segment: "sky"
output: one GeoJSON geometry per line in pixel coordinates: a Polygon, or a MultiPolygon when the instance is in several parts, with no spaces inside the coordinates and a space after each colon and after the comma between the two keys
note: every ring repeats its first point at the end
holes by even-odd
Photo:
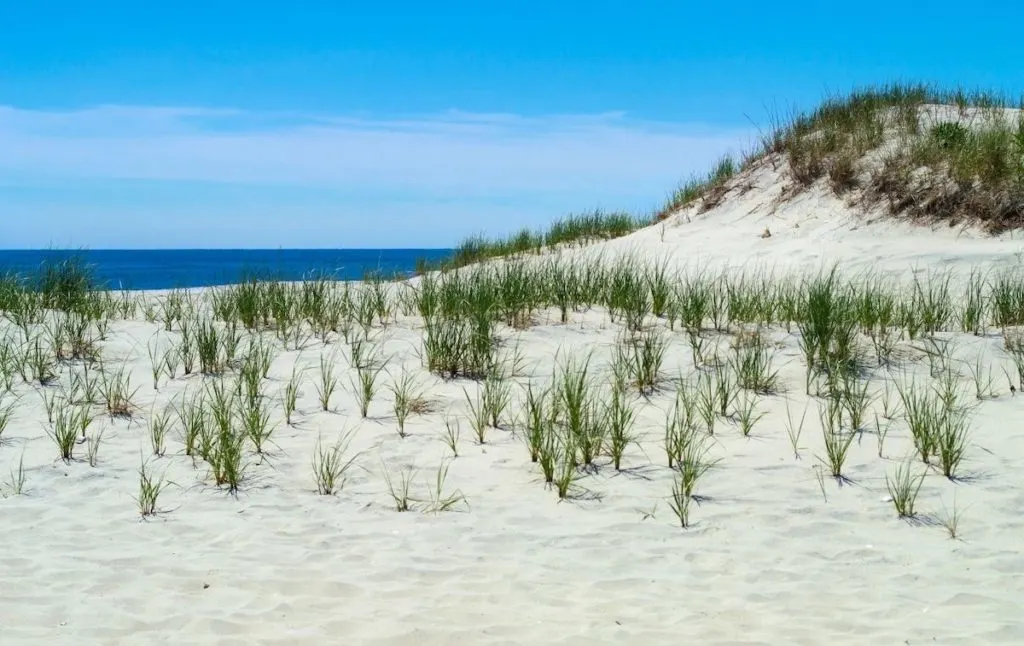
{"type": "Polygon", "coordinates": [[[684,178],[704,171],[722,155],[743,153],[779,116],[812,107],[824,97],[871,84],[908,80],[1024,94],[1019,34],[1024,8],[1013,2],[877,2],[692,3],[675,1],[361,2],[105,2],[0,0],[0,248],[449,248],[469,234],[499,235],[595,208],[651,213],[684,178]]]}

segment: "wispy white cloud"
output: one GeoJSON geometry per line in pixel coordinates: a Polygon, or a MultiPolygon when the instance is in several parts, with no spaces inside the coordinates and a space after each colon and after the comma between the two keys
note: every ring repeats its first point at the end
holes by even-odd
{"type": "Polygon", "coordinates": [[[0,109],[0,168],[54,175],[86,177],[390,187],[435,191],[582,190],[641,184],[662,186],[701,168],[726,149],[737,149],[750,135],[745,129],[717,131],[701,127],[630,121],[622,115],[568,116],[539,118],[453,113],[419,119],[385,120],[346,119],[183,108],[110,106],[71,112],[48,112],[0,109]]]}
{"type": "MultiPolygon", "coordinates": [[[[695,172],[703,172],[721,153],[738,152],[753,141],[750,128],[714,128],[697,124],[676,124],[634,120],[623,114],[525,116],[452,112],[431,116],[384,119],[178,107],[102,106],[72,111],[45,111],[0,107],[0,198],[4,187],[32,181],[39,183],[120,181],[199,182],[328,191],[320,210],[353,211],[361,193],[371,194],[382,213],[422,200],[451,202],[454,213],[480,209],[480,200],[506,205],[514,200],[527,223],[537,221],[539,208],[573,201],[579,210],[596,205],[635,207],[642,195],[652,208],[675,183],[695,172]],[[381,195],[395,194],[396,205],[380,204],[381,195]],[[463,200],[473,200],[472,207],[455,208],[463,200]]],[[[453,232],[478,229],[463,222],[446,225],[453,232]]],[[[145,192],[136,192],[137,207],[147,207],[145,192]]],[[[544,220],[560,214],[547,213],[544,220]]]]}

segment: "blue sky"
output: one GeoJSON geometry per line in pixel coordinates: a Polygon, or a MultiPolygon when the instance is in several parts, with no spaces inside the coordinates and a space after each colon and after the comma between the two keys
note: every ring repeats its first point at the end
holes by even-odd
{"type": "Polygon", "coordinates": [[[812,106],[826,93],[892,80],[918,80],[1021,94],[1024,82],[1018,42],[1024,11],[1010,2],[828,3],[540,2],[202,2],[19,2],[0,0],[0,248],[329,247],[444,247],[474,232],[503,233],[525,225],[538,227],[567,212],[599,207],[648,212],[682,179],[749,145],[775,112],[812,106]]]}

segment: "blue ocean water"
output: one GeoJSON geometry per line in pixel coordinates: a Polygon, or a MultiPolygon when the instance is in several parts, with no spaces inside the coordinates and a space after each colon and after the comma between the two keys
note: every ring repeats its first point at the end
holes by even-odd
{"type": "Polygon", "coordinates": [[[358,249],[314,250],[281,249],[277,250],[0,250],[0,275],[10,272],[31,276],[45,263],[52,263],[71,258],[79,259],[91,268],[98,282],[112,289],[147,290],[198,287],[236,283],[247,275],[256,274],[282,280],[299,280],[315,272],[341,280],[359,280],[371,271],[388,275],[412,273],[419,259],[435,262],[447,257],[452,251],[445,249],[396,249],[374,250],[358,249]]]}

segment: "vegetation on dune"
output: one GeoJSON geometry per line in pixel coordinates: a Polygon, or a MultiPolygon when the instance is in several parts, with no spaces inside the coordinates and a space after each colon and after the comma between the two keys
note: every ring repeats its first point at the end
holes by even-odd
{"type": "Polygon", "coordinates": [[[421,260],[417,267],[417,273],[440,269],[454,269],[494,258],[540,252],[544,249],[564,245],[573,246],[621,237],[649,224],[649,218],[636,216],[622,212],[609,212],[598,209],[590,212],[568,215],[553,222],[545,232],[525,228],[505,238],[489,238],[481,234],[468,237],[459,244],[448,259],[434,264],[421,260]]]}
{"type": "Polygon", "coordinates": [[[96,280],[92,268],[86,264],[81,256],[71,256],[57,261],[44,261],[36,272],[29,274],[18,274],[10,272],[0,276],[0,311],[18,309],[18,302],[29,302],[38,309],[49,309],[67,312],[86,313],[93,311],[99,306],[93,297],[100,292],[100,286],[96,280]]]}
{"type": "Polygon", "coordinates": [[[1024,226],[1024,104],[992,93],[940,90],[923,84],[895,84],[856,90],[845,96],[828,98],[816,109],[780,122],[762,138],[759,148],[739,162],[724,160],[707,177],[691,180],[674,192],[655,218],[661,220],[700,199],[702,211],[721,203],[724,182],[738,171],[768,160],[775,165],[782,163],[792,181],[790,191],[799,191],[823,179],[835,195],[854,194],[866,207],[881,203],[891,214],[933,219],[976,222],[993,232],[1024,226]]]}
{"type": "Polygon", "coordinates": [[[671,193],[663,206],[659,209],[654,218],[656,222],[666,219],[671,214],[692,204],[699,199],[703,199],[701,207],[702,212],[708,210],[719,204],[724,197],[728,180],[735,176],[743,164],[737,161],[731,156],[726,156],[721,158],[715,165],[710,172],[703,176],[694,176],[684,182],[671,193]]]}
{"type": "MultiPolygon", "coordinates": [[[[367,496],[366,479],[381,479],[397,511],[443,512],[469,507],[460,490],[447,488],[448,467],[460,456],[461,421],[468,422],[480,454],[502,452],[502,439],[519,439],[538,478],[560,500],[600,500],[586,489],[603,468],[642,480],[659,477],[650,455],[652,416],[663,419],[662,495],[680,527],[691,527],[703,504],[716,504],[703,482],[715,478],[725,432],[769,446],[773,398],[783,393],[805,401],[799,418],[787,407],[786,439],[795,461],[806,448],[827,504],[825,477],[871,485],[861,441],[875,433],[879,460],[889,428],[912,454],[883,479],[897,517],[915,519],[918,492],[934,489],[936,479],[970,483],[977,405],[1000,396],[991,367],[1002,362],[1010,397],[1024,387],[1024,275],[1021,265],[956,277],[950,271],[916,275],[908,281],[830,271],[776,276],[756,268],[741,273],[675,272],[668,261],[555,254],[526,259],[523,254],[625,235],[646,223],[626,214],[597,212],[565,218],[543,233],[525,231],[506,241],[472,238],[444,266],[413,281],[390,281],[377,274],[358,284],[315,275],[292,283],[250,273],[235,284],[196,292],[173,290],[158,295],[107,290],[78,257],[44,265],[33,275],[0,278],[0,448],[28,420],[16,404],[29,392],[42,398],[49,461],[102,467],[118,455],[105,449],[105,430],[137,423],[146,433],[136,501],[143,518],[165,512],[157,503],[168,482],[150,464],[179,460],[207,470],[202,479],[232,494],[265,477],[286,449],[277,440],[313,435],[297,432],[309,418],[371,420],[374,425],[393,424],[400,441],[435,425],[447,450],[423,495],[414,464],[386,465],[378,475],[362,467],[345,431],[330,445],[317,434],[305,478],[319,495],[367,496]],[[588,323],[582,316],[596,311],[616,333],[607,344],[585,340],[586,352],[561,353],[529,366],[517,345],[529,327],[588,323]],[[128,356],[103,356],[111,322],[135,319],[140,311],[155,334],[144,346],[150,369],[142,386],[128,356]],[[986,345],[1002,332],[994,363],[953,353],[957,335],[972,335],[986,345]],[[404,326],[413,343],[392,355],[390,330],[404,326]],[[274,380],[271,366],[291,352],[290,379],[274,380]],[[787,342],[804,372],[789,380],[787,342]],[[455,396],[428,399],[427,379],[455,396]],[[176,387],[179,393],[157,406],[155,396],[176,387]],[[421,427],[406,422],[440,413],[421,427]],[[480,262],[505,255],[505,263],[480,262]],[[349,384],[349,398],[336,396],[349,384]]],[[[707,209],[722,200],[737,174],[773,154],[798,189],[819,182],[867,200],[893,198],[899,185],[912,193],[910,201],[894,203],[893,211],[940,217],[978,217],[994,230],[1017,223],[1022,181],[1024,120],[988,95],[939,95],[924,88],[897,86],[837,99],[771,133],[761,152],[740,162],[725,157],[707,176],[687,183],[672,195],[662,214],[692,204],[707,209]],[[904,185],[891,183],[902,163],[915,167],[904,185]]],[[[27,472],[19,459],[3,495],[23,493],[27,472]]],[[[956,509],[943,524],[956,537],[956,509]]]]}
{"type": "MultiPolygon", "coordinates": [[[[165,512],[157,503],[167,483],[155,462],[191,464],[202,480],[233,495],[266,477],[290,448],[277,445],[313,418],[329,423],[348,418],[393,425],[400,441],[436,425],[447,452],[424,491],[414,464],[390,463],[376,476],[363,468],[346,431],[333,443],[310,434],[305,488],[325,495],[367,495],[346,483],[378,477],[399,511],[439,512],[467,508],[462,492],[447,486],[448,466],[470,447],[460,439],[460,424],[467,421],[478,451],[500,453],[508,437],[520,440],[539,482],[561,500],[600,500],[593,487],[601,470],[662,479],[660,494],[682,528],[702,522],[702,506],[715,504],[704,483],[715,479],[726,434],[767,443],[780,439],[797,461],[806,449],[827,503],[826,478],[867,483],[863,436],[875,433],[879,460],[887,434],[914,454],[883,480],[897,516],[913,520],[919,490],[928,499],[940,479],[968,483],[974,468],[975,406],[1000,395],[980,356],[966,361],[953,351],[958,334],[988,339],[1001,330],[1008,385],[1001,392],[1017,392],[1024,376],[1024,275],[1019,266],[962,276],[940,271],[903,281],[831,271],[776,275],[766,271],[687,273],[641,257],[606,258],[553,255],[545,259],[522,258],[427,274],[415,281],[346,283],[318,277],[287,283],[250,276],[238,284],[194,292],[113,294],[67,270],[68,278],[47,282],[36,276],[8,280],[0,318],[0,448],[27,419],[14,405],[28,392],[43,399],[48,460],[101,468],[118,459],[106,442],[118,440],[117,428],[139,423],[145,434],[137,500],[143,518],[165,512]],[[593,344],[528,365],[517,344],[527,327],[577,325],[596,312],[616,331],[607,344],[593,344]],[[102,357],[104,329],[114,320],[134,319],[140,311],[156,334],[135,349],[135,357],[148,355],[150,372],[141,386],[127,358],[102,357]],[[788,408],[785,437],[763,421],[773,415],[772,400],[782,394],[804,399],[802,414],[788,408]],[[392,355],[390,329],[402,328],[416,337],[392,355]],[[804,374],[793,377],[784,343],[799,349],[804,374]],[[294,362],[276,380],[270,366],[289,353],[294,362]],[[426,398],[430,381],[455,397],[426,398]],[[652,464],[651,442],[660,443],[665,463],[652,464]],[[69,347],[91,347],[89,356],[72,356],[69,347]],[[88,325],[67,327],[79,315],[88,325]],[[157,405],[157,392],[173,395],[157,405]],[[423,427],[406,423],[424,415],[423,427]],[[351,384],[347,400],[336,396],[351,384]]],[[[25,488],[20,461],[4,491],[14,495],[25,488]]]]}
{"type": "Polygon", "coordinates": [[[846,95],[830,97],[812,111],[774,119],[771,127],[753,150],[740,157],[724,156],[705,174],[692,176],[672,191],[652,216],[600,211],[567,216],[553,223],[547,232],[525,229],[501,239],[475,235],[462,241],[447,260],[433,264],[421,261],[416,272],[456,268],[498,257],[534,254],[555,246],[581,244],[624,236],[694,205],[700,214],[721,204],[741,173],[764,162],[784,170],[790,182],[787,194],[792,195],[822,180],[835,195],[849,197],[865,207],[881,205],[893,214],[931,220],[978,223],[994,233],[1024,225],[1024,104],[993,93],[943,90],[923,84],[896,84],[857,89],[846,95]]]}

